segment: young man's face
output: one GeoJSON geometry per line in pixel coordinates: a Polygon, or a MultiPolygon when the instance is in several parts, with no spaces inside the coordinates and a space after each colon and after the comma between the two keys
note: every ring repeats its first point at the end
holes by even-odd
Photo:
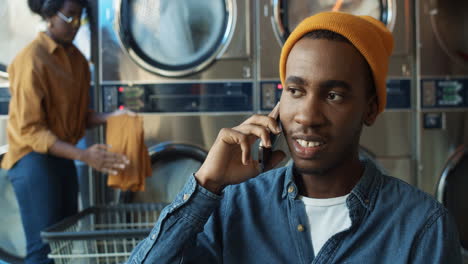
{"type": "Polygon", "coordinates": [[[299,173],[312,174],[321,174],[339,166],[345,166],[358,158],[359,139],[363,123],[369,125],[373,123],[377,114],[377,107],[376,100],[372,100],[367,91],[370,83],[367,63],[357,49],[348,43],[323,39],[317,39],[303,38],[294,45],[287,59],[285,86],[281,97],[280,112],[280,117],[291,154],[299,173]]]}

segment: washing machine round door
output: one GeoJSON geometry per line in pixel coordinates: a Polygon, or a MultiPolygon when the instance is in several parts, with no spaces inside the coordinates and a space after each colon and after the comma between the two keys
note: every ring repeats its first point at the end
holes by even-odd
{"type": "Polygon", "coordinates": [[[468,196],[466,195],[468,188],[468,147],[463,145],[462,145],[449,157],[438,184],[436,196],[439,202],[443,203],[454,217],[456,222],[460,237],[460,241],[462,246],[462,251],[465,259],[468,260],[468,196]]]}
{"type": "Polygon", "coordinates": [[[289,35],[300,22],[307,17],[321,12],[330,11],[337,11],[349,13],[357,15],[368,15],[380,20],[387,25],[387,26],[392,31],[394,24],[394,16],[396,5],[395,0],[288,0],[273,0],[273,14],[272,18],[276,36],[281,45],[284,43],[289,35]]]}
{"type": "Polygon", "coordinates": [[[436,0],[434,1],[429,1],[431,11],[429,12],[433,31],[440,46],[444,51],[452,60],[454,62],[466,67],[468,67],[468,33],[467,29],[468,23],[468,17],[466,13],[468,9],[468,1],[456,1],[436,0]]]}
{"type": "Polygon", "coordinates": [[[182,189],[189,177],[199,169],[207,156],[207,152],[199,147],[187,144],[180,144],[169,142],[164,142],[149,148],[153,171],[152,175],[146,179],[145,186],[145,191],[141,192],[127,192],[121,193],[120,202],[127,203],[171,203],[182,189]]]}
{"type": "Polygon", "coordinates": [[[220,56],[227,45],[234,29],[235,9],[235,0],[172,0],[168,1],[152,0],[121,0],[117,2],[116,15],[116,29],[119,34],[120,41],[130,57],[139,65],[149,71],[161,75],[171,77],[183,76],[198,72],[207,66],[220,56]]]}
{"type": "Polygon", "coordinates": [[[16,54],[30,42],[34,39],[41,28],[40,25],[42,25],[40,17],[32,14],[27,5],[27,1],[9,0],[0,0],[0,60],[0,77],[7,78],[8,76],[6,71],[7,67],[11,62],[16,54]]]}

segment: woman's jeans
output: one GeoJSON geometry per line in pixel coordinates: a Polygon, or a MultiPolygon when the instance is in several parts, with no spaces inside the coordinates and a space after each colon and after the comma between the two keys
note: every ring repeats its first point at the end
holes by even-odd
{"type": "Polygon", "coordinates": [[[43,243],[40,234],[41,231],[67,217],[77,213],[78,184],[77,180],[76,169],[73,161],[45,154],[31,152],[18,161],[13,168],[8,171],[8,175],[15,191],[20,209],[22,221],[26,237],[27,245],[27,253],[25,264],[34,264],[53,263],[53,261],[47,258],[50,248],[47,244],[43,243]]]}

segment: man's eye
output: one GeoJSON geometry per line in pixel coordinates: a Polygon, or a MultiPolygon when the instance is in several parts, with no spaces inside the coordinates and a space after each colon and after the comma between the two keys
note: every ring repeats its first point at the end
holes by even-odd
{"type": "Polygon", "coordinates": [[[288,86],[287,91],[290,93],[294,96],[299,96],[303,93],[300,90],[300,89],[293,87],[289,87],[288,86]]]}
{"type": "Polygon", "coordinates": [[[333,101],[337,101],[342,99],[343,97],[337,93],[335,92],[329,92],[327,96],[327,99],[333,101]]]}

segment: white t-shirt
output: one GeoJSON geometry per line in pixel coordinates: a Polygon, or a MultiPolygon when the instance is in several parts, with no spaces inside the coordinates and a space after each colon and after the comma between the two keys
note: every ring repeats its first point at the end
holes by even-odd
{"type": "Polygon", "coordinates": [[[300,199],[304,202],[310,228],[311,237],[315,255],[317,255],[320,250],[327,240],[335,234],[340,232],[350,227],[351,225],[351,220],[349,214],[349,210],[346,205],[346,200],[349,194],[344,196],[326,199],[318,199],[300,196],[300,199]]]}

